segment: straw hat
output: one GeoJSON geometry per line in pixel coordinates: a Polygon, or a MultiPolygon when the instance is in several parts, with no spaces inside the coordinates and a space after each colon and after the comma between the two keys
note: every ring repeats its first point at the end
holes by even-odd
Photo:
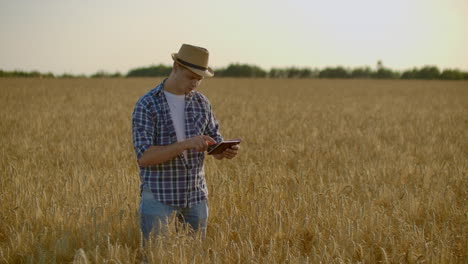
{"type": "Polygon", "coordinates": [[[207,49],[187,44],[183,44],[180,49],[178,53],[173,53],[171,54],[174,61],[180,65],[201,76],[206,77],[213,77],[214,73],[212,69],[208,66],[209,53],[207,49]]]}

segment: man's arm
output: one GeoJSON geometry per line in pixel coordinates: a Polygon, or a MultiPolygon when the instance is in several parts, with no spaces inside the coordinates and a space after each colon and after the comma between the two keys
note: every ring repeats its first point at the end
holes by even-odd
{"type": "Polygon", "coordinates": [[[210,137],[205,135],[201,135],[182,141],[170,145],[162,146],[156,146],[154,145],[148,148],[143,154],[138,161],[138,162],[141,167],[145,167],[162,163],[172,159],[181,153],[185,150],[194,149],[200,152],[206,151],[209,145],[217,143],[210,137]]]}
{"type": "MultiPolygon", "coordinates": [[[[210,112],[210,118],[206,132],[206,134],[207,134],[219,142],[220,142],[224,139],[223,138],[219,132],[219,125],[216,119],[212,110],[211,105],[209,106],[210,112]]],[[[225,158],[230,159],[234,158],[238,153],[239,148],[241,147],[239,145],[235,145],[231,147],[226,149],[223,153],[217,154],[213,154],[213,157],[218,160],[221,160],[225,158]]]]}

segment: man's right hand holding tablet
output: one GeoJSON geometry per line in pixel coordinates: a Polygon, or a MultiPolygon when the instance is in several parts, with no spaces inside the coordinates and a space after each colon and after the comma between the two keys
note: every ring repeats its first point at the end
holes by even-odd
{"type": "Polygon", "coordinates": [[[225,149],[221,154],[213,154],[213,155],[216,159],[220,160],[224,158],[231,159],[235,157],[237,155],[240,148],[240,144],[236,144],[238,145],[234,145],[229,148],[225,149]]]}
{"type": "Polygon", "coordinates": [[[208,152],[209,155],[213,155],[216,159],[220,160],[224,158],[231,159],[235,157],[238,153],[240,146],[241,140],[239,139],[234,139],[232,140],[228,140],[220,142],[217,144],[211,149],[208,152]]]}

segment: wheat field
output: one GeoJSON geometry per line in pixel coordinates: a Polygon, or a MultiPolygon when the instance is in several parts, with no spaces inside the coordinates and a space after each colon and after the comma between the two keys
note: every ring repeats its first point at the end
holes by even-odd
{"type": "MultiPolygon", "coordinates": [[[[217,161],[208,156],[205,166],[210,193],[209,200],[210,214],[206,240],[202,243],[185,232],[172,229],[167,236],[153,241],[146,253],[149,263],[468,263],[468,82],[428,81],[215,79],[204,81],[199,90],[209,97],[225,138],[243,138],[242,148],[237,159],[217,161]]],[[[138,98],[159,83],[160,79],[0,79],[0,174],[0,263],[139,263],[144,252],[140,247],[140,235],[138,222],[139,178],[131,138],[131,113],[138,98]]]]}

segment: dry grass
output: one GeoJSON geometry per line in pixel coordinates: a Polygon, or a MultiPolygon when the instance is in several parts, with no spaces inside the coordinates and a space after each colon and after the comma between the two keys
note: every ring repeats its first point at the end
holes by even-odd
{"type": "MultiPolygon", "coordinates": [[[[181,233],[171,233],[168,238],[154,242],[148,258],[156,263],[395,263],[467,263],[468,207],[467,199],[468,181],[468,82],[414,81],[249,80],[215,79],[205,81],[200,90],[209,96],[226,138],[240,138],[244,140],[242,152],[236,160],[222,161],[207,160],[206,169],[210,192],[210,215],[207,239],[203,245],[181,233]]],[[[0,263],[68,263],[137,263],[140,255],[137,213],[139,198],[138,173],[131,141],[131,113],[136,100],[160,81],[152,79],[65,80],[0,79],[1,124],[0,129],[0,263]]]]}

